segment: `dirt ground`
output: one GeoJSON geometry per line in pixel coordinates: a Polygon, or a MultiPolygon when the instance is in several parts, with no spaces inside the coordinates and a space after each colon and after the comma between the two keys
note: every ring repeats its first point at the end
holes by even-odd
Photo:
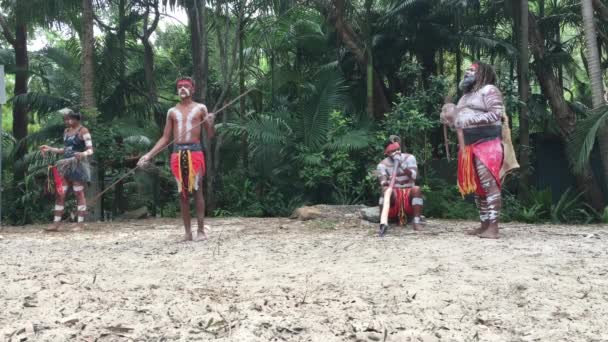
{"type": "Polygon", "coordinates": [[[425,233],[413,234],[409,229],[393,228],[383,240],[375,236],[377,225],[362,221],[354,215],[347,214],[340,217],[301,221],[284,218],[268,219],[246,218],[210,219],[210,241],[180,244],[182,229],[178,220],[146,220],[89,225],[85,232],[40,233],[40,227],[6,228],[0,232],[0,341],[322,341],[608,341],[608,227],[504,224],[502,240],[491,241],[463,235],[463,230],[475,224],[471,222],[428,220],[425,233]]]}

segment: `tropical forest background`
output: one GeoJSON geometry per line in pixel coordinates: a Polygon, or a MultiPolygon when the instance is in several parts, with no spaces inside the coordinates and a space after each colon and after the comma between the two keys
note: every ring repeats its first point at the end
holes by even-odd
{"type": "MultiPolygon", "coordinates": [[[[400,134],[407,151],[417,156],[425,199],[425,216],[439,218],[476,219],[474,202],[460,198],[455,181],[456,138],[450,133],[450,161],[446,154],[439,112],[445,100],[457,101],[457,86],[466,67],[476,59],[495,65],[521,169],[504,184],[502,221],[574,223],[607,222],[608,131],[603,79],[608,61],[608,2],[601,0],[0,0],[0,64],[5,66],[8,103],[2,107],[2,222],[7,225],[51,221],[53,198],[44,184],[54,156],[42,156],[37,149],[42,144],[61,145],[63,122],[58,110],[68,106],[82,112],[92,133],[95,148],[94,177],[87,192],[89,199],[127,173],[160,136],[167,110],[177,102],[174,85],[178,76],[192,76],[197,84],[195,99],[216,110],[243,92],[249,92],[216,117],[217,137],[205,140],[208,175],[205,181],[208,216],[286,216],[297,206],[320,203],[377,205],[379,188],[373,170],[382,157],[382,142],[391,134],[400,134]]],[[[165,152],[156,158],[154,166],[125,178],[91,206],[91,219],[109,220],[144,207],[154,217],[175,217],[179,211],[177,195],[165,152]]]]}

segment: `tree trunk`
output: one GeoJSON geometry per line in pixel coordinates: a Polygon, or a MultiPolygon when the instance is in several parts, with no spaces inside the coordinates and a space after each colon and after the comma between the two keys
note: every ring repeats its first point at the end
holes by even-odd
{"type": "Polygon", "coordinates": [[[593,107],[596,108],[600,106],[604,103],[603,96],[602,71],[600,65],[600,61],[595,24],[594,25],[593,6],[591,0],[582,0],[581,4],[584,30],[586,43],[586,54],[588,65],[591,84],[592,97],[593,107]]]}
{"type": "Polygon", "coordinates": [[[368,52],[368,58],[366,68],[366,88],[367,108],[367,112],[370,118],[374,118],[374,76],[375,76],[373,64],[373,56],[371,52],[368,52]]]}
{"type": "MultiPolygon", "coordinates": [[[[582,0],[581,5],[586,44],[586,51],[592,94],[592,103],[594,108],[598,108],[604,104],[603,91],[602,73],[600,61],[600,55],[597,42],[596,29],[594,21],[592,0],[582,0]]],[[[598,142],[602,163],[604,180],[608,182],[608,125],[604,124],[600,129],[598,133],[598,142]]]]}
{"type": "Polygon", "coordinates": [[[127,10],[127,0],[119,0],[118,11],[118,25],[117,36],[118,47],[117,51],[118,59],[119,80],[120,88],[123,92],[118,99],[118,108],[115,109],[120,113],[123,113],[126,106],[125,96],[126,86],[126,40],[127,18],[126,12],[127,10]]]}
{"type": "MultiPolygon", "coordinates": [[[[529,41],[531,50],[535,59],[535,72],[541,87],[543,93],[547,98],[559,129],[560,137],[566,147],[576,126],[576,118],[575,114],[566,102],[563,95],[563,91],[559,84],[559,81],[555,75],[550,63],[544,62],[546,53],[544,44],[545,40],[544,36],[537,24],[536,17],[530,13],[528,17],[529,41]]],[[[602,193],[596,178],[591,170],[589,162],[584,168],[582,173],[576,176],[577,183],[580,190],[584,193],[588,203],[597,210],[603,210],[604,204],[602,193]]]]}
{"type": "Polygon", "coordinates": [[[82,98],[81,100],[83,109],[90,110],[96,107],[96,102],[95,98],[94,85],[95,78],[94,73],[94,37],[93,22],[94,18],[93,11],[93,5],[92,0],[82,0],[82,34],[81,38],[82,52],[81,78],[82,82],[82,98]]]}
{"type": "MultiPolygon", "coordinates": [[[[367,69],[369,61],[361,40],[352,29],[349,24],[344,21],[344,0],[332,0],[335,9],[331,19],[340,38],[346,47],[354,56],[362,71],[367,69]]],[[[375,120],[383,120],[386,112],[390,111],[390,104],[382,79],[379,75],[378,71],[374,69],[372,79],[373,83],[374,113],[375,120]]]]}
{"type": "Polygon", "coordinates": [[[529,71],[528,26],[528,0],[520,0],[519,9],[520,10],[518,23],[519,29],[519,52],[518,75],[518,87],[520,100],[519,129],[520,140],[519,149],[520,176],[519,191],[520,198],[525,199],[528,197],[529,181],[529,153],[530,149],[529,136],[528,102],[529,96],[529,82],[528,75],[529,71]]]}
{"type": "MultiPolygon", "coordinates": [[[[150,41],[150,37],[156,29],[160,18],[159,1],[156,0],[151,3],[147,3],[146,12],[144,17],[143,30],[143,34],[139,36],[140,39],[144,48],[144,75],[145,81],[148,86],[148,98],[153,107],[154,116],[157,123],[164,123],[164,113],[160,113],[157,106],[158,98],[158,93],[154,71],[154,62],[155,56],[154,49],[150,41]],[[154,19],[150,23],[150,6],[153,6],[154,12],[154,19]]],[[[159,124],[159,128],[164,125],[159,124]]]]}
{"type": "MultiPolygon", "coordinates": [[[[91,116],[87,118],[90,123],[94,123],[95,119],[94,115],[96,106],[96,102],[94,84],[95,86],[94,37],[93,23],[94,17],[94,10],[92,0],[82,0],[82,26],[80,39],[82,52],[80,73],[82,82],[82,92],[81,103],[83,111],[91,116]]],[[[102,190],[100,186],[103,181],[104,175],[102,171],[104,169],[99,160],[93,160],[91,164],[91,183],[86,189],[86,198],[93,198],[102,190]]],[[[90,220],[95,221],[99,221],[103,215],[102,201],[97,201],[88,208],[88,215],[90,220]]],[[[92,159],[97,159],[94,154],[92,159]]]]}
{"type": "MultiPolygon", "coordinates": [[[[206,27],[206,17],[205,0],[192,0],[187,9],[190,33],[193,64],[193,75],[196,85],[194,96],[195,101],[205,103],[207,98],[208,50],[208,33],[206,27]]],[[[205,188],[206,210],[208,213],[213,211],[215,206],[214,186],[215,174],[213,164],[214,160],[213,155],[214,151],[211,140],[206,134],[202,134],[205,147],[207,167],[205,179],[205,188]]]]}
{"type": "MultiPolygon", "coordinates": [[[[27,47],[27,24],[18,15],[15,34],[15,44],[13,45],[15,53],[16,69],[15,75],[14,96],[28,93],[29,61],[27,47]]],[[[26,137],[28,133],[28,108],[23,105],[15,105],[13,107],[13,126],[12,124],[13,135],[16,140],[20,140],[26,137]]],[[[15,151],[15,160],[22,159],[26,152],[25,144],[15,151]]],[[[21,171],[15,173],[15,181],[23,180],[24,175],[21,171]]]]}
{"type": "Polygon", "coordinates": [[[423,84],[425,89],[429,89],[430,85],[430,80],[432,76],[436,75],[437,71],[437,64],[435,60],[436,50],[425,48],[424,50],[419,52],[417,56],[422,66],[422,78],[423,84]]]}
{"type": "MultiPolygon", "coordinates": [[[[242,94],[246,91],[245,86],[245,72],[244,49],[244,38],[245,22],[242,18],[239,22],[239,93],[242,94]]],[[[246,133],[244,132],[241,138],[241,156],[243,165],[243,169],[247,174],[248,166],[248,158],[249,154],[248,145],[248,138],[246,133]]],[[[239,101],[240,115],[243,120],[245,119],[247,113],[245,108],[246,102],[246,97],[241,97],[239,101]]]]}
{"type": "Polygon", "coordinates": [[[205,0],[193,0],[187,10],[191,40],[191,44],[194,73],[193,77],[196,83],[194,98],[195,101],[205,103],[207,95],[208,53],[208,34],[206,28],[206,19],[205,0]]]}
{"type": "Polygon", "coordinates": [[[371,12],[372,0],[365,0],[365,4],[364,6],[366,11],[365,19],[366,17],[365,30],[365,36],[367,45],[366,52],[367,61],[365,71],[366,69],[366,85],[367,113],[371,119],[374,117],[374,77],[375,75],[373,61],[374,60],[372,48],[373,44],[373,38],[371,32],[371,12]]]}
{"type": "Polygon", "coordinates": [[[151,102],[151,104],[155,104],[158,100],[158,93],[155,79],[154,68],[154,60],[155,56],[153,47],[149,41],[150,40],[142,41],[144,48],[144,73],[145,81],[148,86],[148,97],[151,102]]]}
{"type": "MultiPolygon", "coordinates": [[[[456,69],[455,84],[458,85],[460,82],[462,78],[462,69],[463,65],[462,52],[460,48],[460,45],[457,46],[456,55],[456,69]]],[[[457,93],[458,97],[462,96],[461,95],[461,91],[457,86],[457,93]]]]}

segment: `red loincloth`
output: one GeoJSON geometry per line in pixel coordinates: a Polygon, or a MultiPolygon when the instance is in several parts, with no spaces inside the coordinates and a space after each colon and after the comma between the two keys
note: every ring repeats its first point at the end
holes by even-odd
{"type": "Polygon", "coordinates": [[[182,150],[171,154],[170,164],[172,172],[178,184],[178,191],[182,193],[185,196],[187,192],[193,192],[197,187],[197,176],[200,177],[204,176],[206,171],[205,164],[205,157],[203,151],[196,151],[182,150]]]}

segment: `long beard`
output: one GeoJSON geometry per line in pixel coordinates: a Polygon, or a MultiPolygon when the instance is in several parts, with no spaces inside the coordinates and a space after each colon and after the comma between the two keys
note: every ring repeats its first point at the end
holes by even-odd
{"type": "Polygon", "coordinates": [[[459,89],[465,93],[467,93],[471,91],[475,83],[476,79],[475,75],[471,75],[469,76],[465,76],[459,85],[459,89]]]}

